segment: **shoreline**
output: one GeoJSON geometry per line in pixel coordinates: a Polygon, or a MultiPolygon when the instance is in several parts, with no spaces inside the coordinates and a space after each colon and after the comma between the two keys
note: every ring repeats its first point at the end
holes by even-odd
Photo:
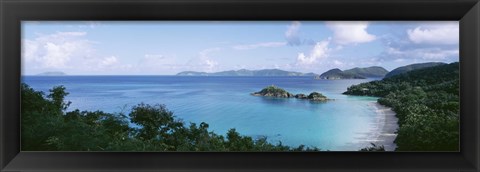
{"type": "Polygon", "coordinates": [[[376,131],[368,135],[368,140],[375,144],[378,146],[384,145],[385,151],[394,151],[397,146],[394,142],[396,138],[397,134],[395,132],[399,129],[398,123],[398,119],[395,112],[389,107],[382,105],[377,102],[369,104],[370,107],[373,107],[377,115],[376,120],[372,125],[376,125],[375,126],[376,131]]]}
{"type": "Polygon", "coordinates": [[[359,141],[347,144],[348,148],[356,147],[359,151],[361,148],[372,147],[371,142],[377,146],[384,146],[385,151],[394,151],[397,147],[394,142],[396,138],[397,134],[395,132],[399,129],[398,123],[398,119],[395,112],[389,107],[381,105],[376,101],[368,104],[367,106],[372,109],[375,113],[375,119],[370,124],[371,128],[368,132],[364,133],[358,133],[362,136],[355,138],[359,141]]]}

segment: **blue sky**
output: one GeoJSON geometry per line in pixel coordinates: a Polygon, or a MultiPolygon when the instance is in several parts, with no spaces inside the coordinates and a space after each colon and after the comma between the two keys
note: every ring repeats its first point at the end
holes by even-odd
{"type": "Polygon", "coordinates": [[[22,75],[33,75],[44,72],[61,71],[71,75],[171,75],[183,71],[218,72],[216,71],[247,69],[253,70],[264,69],[280,69],[290,71],[322,73],[332,68],[347,69],[358,67],[381,66],[389,70],[408,64],[426,62],[452,62],[459,61],[459,23],[455,21],[436,22],[418,21],[354,21],[192,21],[124,21],[120,22],[106,21],[23,21],[22,26],[22,75]]]}

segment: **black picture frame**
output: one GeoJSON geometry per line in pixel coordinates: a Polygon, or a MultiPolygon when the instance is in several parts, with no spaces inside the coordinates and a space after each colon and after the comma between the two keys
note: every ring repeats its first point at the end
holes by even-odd
{"type": "Polygon", "coordinates": [[[454,171],[471,172],[480,170],[479,93],[480,85],[480,6],[479,0],[138,0],[118,0],[114,1],[104,0],[0,0],[0,150],[0,171],[182,171],[454,171]],[[250,152],[100,152],[20,152],[20,79],[21,27],[19,23],[23,20],[236,20],[453,20],[460,21],[460,51],[461,145],[460,152],[317,152],[270,152],[266,153],[250,152]]]}

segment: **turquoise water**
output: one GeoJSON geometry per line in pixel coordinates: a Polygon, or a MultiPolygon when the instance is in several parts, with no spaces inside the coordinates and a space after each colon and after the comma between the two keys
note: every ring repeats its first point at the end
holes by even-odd
{"type": "Polygon", "coordinates": [[[360,144],[355,144],[362,135],[372,129],[372,123],[375,119],[376,113],[369,104],[377,100],[372,97],[346,96],[341,94],[351,85],[369,81],[373,79],[339,80],[315,80],[311,77],[203,77],[149,76],[25,76],[22,81],[29,84],[32,88],[46,92],[54,86],[59,85],[64,85],[69,93],[66,99],[72,103],[68,110],[100,110],[108,112],[128,112],[132,106],[142,102],[150,104],[165,104],[178,118],[182,118],[186,122],[205,122],[209,124],[211,130],[219,134],[224,134],[231,128],[235,128],[239,133],[257,138],[263,136],[273,143],[281,142],[286,145],[297,146],[301,144],[318,147],[324,150],[357,150],[368,145],[360,144]],[[273,98],[251,96],[250,94],[272,84],[280,87],[294,94],[302,93],[307,94],[314,91],[320,92],[330,98],[336,100],[325,103],[316,103],[305,100],[273,98]]]}

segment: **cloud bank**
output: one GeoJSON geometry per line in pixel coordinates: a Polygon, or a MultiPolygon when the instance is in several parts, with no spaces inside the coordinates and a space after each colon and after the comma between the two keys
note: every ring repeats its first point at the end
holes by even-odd
{"type": "Polygon", "coordinates": [[[309,55],[305,55],[304,53],[299,53],[297,57],[297,64],[304,65],[310,65],[315,63],[320,59],[326,58],[328,56],[330,49],[329,50],[330,39],[319,42],[318,41],[311,51],[309,55]]]}
{"type": "Polygon", "coordinates": [[[35,67],[40,68],[55,68],[53,69],[69,68],[68,64],[72,59],[76,59],[80,58],[89,57],[93,54],[92,42],[84,38],[87,32],[58,32],[53,34],[47,35],[40,35],[31,41],[27,39],[22,41],[22,61],[31,64],[35,64],[35,67]]]}
{"type": "Polygon", "coordinates": [[[413,43],[420,44],[444,44],[449,45],[458,44],[459,42],[459,28],[458,23],[451,23],[447,24],[438,25],[440,24],[427,25],[424,25],[416,27],[417,28],[407,30],[408,37],[413,43]]]}
{"type": "Polygon", "coordinates": [[[342,45],[353,44],[370,42],[376,39],[376,36],[368,33],[366,30],[368,26],[368,22],[360,21],[347,21],[349,22],[341,21],[329,21],[331,22],[326,22],[326,26],[333,31],[333,41],[338,44],[342,45]]]}

